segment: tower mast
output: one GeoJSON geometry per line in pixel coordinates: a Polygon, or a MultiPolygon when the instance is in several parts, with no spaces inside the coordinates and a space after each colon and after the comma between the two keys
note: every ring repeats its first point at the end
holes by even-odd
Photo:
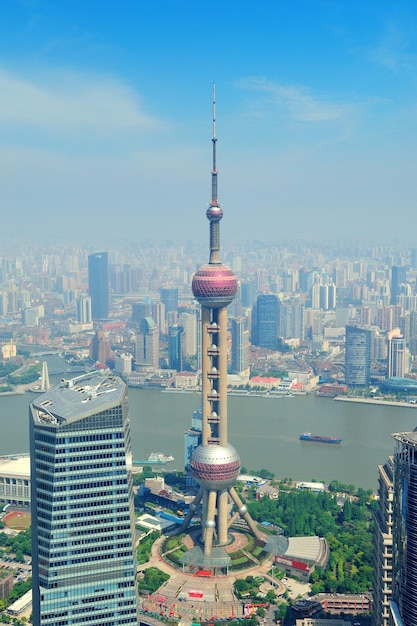
{"type": "Polygon", "coordinates": [[[235,448],[228,443],[227,420],[227,307],[235,298],[237,291],[237,279],[229,267],[220,262],[220,222],[223,216],[223,212],[218,201],[216,153],[216,92],[213,84],[213,159],[211,179],[212,193],[211,203],[206,213],[209,222],[210,250],[209,262],[200,268],[193,277],[192,286],[193,294],[201,305],[202,377],[202,442],[193,452],[190,464],[192,473],[199,487],[197,495],[179,531],[184,532],[195,513],[200,511],[202,526],[201,538],[203,550],[202,557],[197,550],[193,561],[197,565],[207,567],[226,566],[230,560],[224,548],[231,540],[228,530],[237,516],[243,517],[253,535],[260,537],[256,526],[236,492],[233,486],[240,472],[240,458],[235,448]],[[229,498],[238,511],[229,517],[229,498]],[[220,557],[218,548],[223,548],[220,557]]]}

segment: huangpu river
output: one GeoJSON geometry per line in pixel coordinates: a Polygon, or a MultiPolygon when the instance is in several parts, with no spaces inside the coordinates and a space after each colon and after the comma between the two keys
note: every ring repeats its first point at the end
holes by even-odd
{"type": "MultiPolygon", "coordinates": [[[[243,466],[249,470],[268,469],[278,477],[309,481],[316,480],[328,482],[333,479],[360,487],[376,489],[378,468],[395,449],[391,433],[411,431],[417,426],[417,409],[391,406],[380,406],[342,402],[311,396],[298,396],[275,398],[256,396],[229,396],[228,421],[229,441],[238,451],[243,466]],[[305,430],[313,434],[342,437],[341,445],[301,442],[298,436],[305,430]]],[[[184,469],[184,431],[190,427],[193,410],[200,407],[200,396],[196,393],[169,393],[161,391],[129,388],[129,399],[133,456],[136,461],[146,459],[152,451],[173,455],[175,460],[165,465],[165,469],[184,469]]],[[[0,396],[0,455],[29,452],[29,403],[35,398],[31,392],[23,395],[0,396]]]]}

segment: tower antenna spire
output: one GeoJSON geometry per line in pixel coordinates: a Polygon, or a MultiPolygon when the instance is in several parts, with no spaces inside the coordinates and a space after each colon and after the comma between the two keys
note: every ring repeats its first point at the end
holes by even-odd
{"type": "Polygon", "coordinates": [[[213,82],[213,136],[212,140],[213,148],[213,155],[212,178],[212,205],[215,206],[218,204],[217,189],[217,178],[216,155],[216,145],[217,141],[216,132],[216,86],[213,82]]]}

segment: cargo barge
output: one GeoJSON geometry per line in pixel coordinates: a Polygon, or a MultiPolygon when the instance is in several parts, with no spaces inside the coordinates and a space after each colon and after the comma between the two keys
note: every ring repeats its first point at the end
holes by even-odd
{"type": "Polygon", "coordinates": [[[307,441],[319,443],[339,444],[343,441],[341,438],[333,437],[326,436],[314,435],[309,432],[305,432],[300,435],[299,439],[303,441],[307,441]]]}

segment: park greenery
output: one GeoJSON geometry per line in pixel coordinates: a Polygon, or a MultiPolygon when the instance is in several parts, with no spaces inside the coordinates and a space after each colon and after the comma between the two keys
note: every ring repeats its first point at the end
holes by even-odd
{"type": "Polygon", "coordinates": [[[139,543],[137,551],[137,556],[138,564],[142,564],[148,562],[151,554],[152,547],[154,543],[161,535],[159,531],[153,531],[142,539],[139,543]]]}
{"type": "Polygon", "coordinates": [[[316,568],[311,575],[312,593],[326,592],[337,593],[363,593],[369,591],[372,585],[372,508],[368,502],[370,493],[362,489],[355,491],[355,496],[346,496],[343,500],[343,506],[339,505],[335,494],[327,492],[314,493],[310,491],[294,489],[290,491],[281,491],[277,500],[264,499],[248,502],[248,509],[253,518],[260,522],[268,522],[283,529],[284,535],[290,537],[317,535],[326,539],[330,550],[330,556],[326,569],[316,568]]]}
{"type": "Polygon", "coordinates": [[[31,556],[31,530],[29,529],[20,532],[16,535],[9,535],[4,532],[0,532],[0,546],[3,553],[15,553],[15,560],[24,563],[24,555],[31,556]]]}
{"type": "Polygon", "coordinates": [[[143,577],[139,578],[138,584],[138,588],[140,592],[147,593],[152,593],[158,590],[161,585],[169,579],[169,575],[163,572],[159,569],[155,567],[151,567],[143,570],[143,577]]]}
{"type": "Polygon", "coordinates": [[[28,384],[33,382],[39,379],[39,375],[41,367],[40,364],[36,364],[27,368],[19,374],[14,375],[10,374],[8,377],[9,383],[13,385],[24,384],[28,384]]]}

